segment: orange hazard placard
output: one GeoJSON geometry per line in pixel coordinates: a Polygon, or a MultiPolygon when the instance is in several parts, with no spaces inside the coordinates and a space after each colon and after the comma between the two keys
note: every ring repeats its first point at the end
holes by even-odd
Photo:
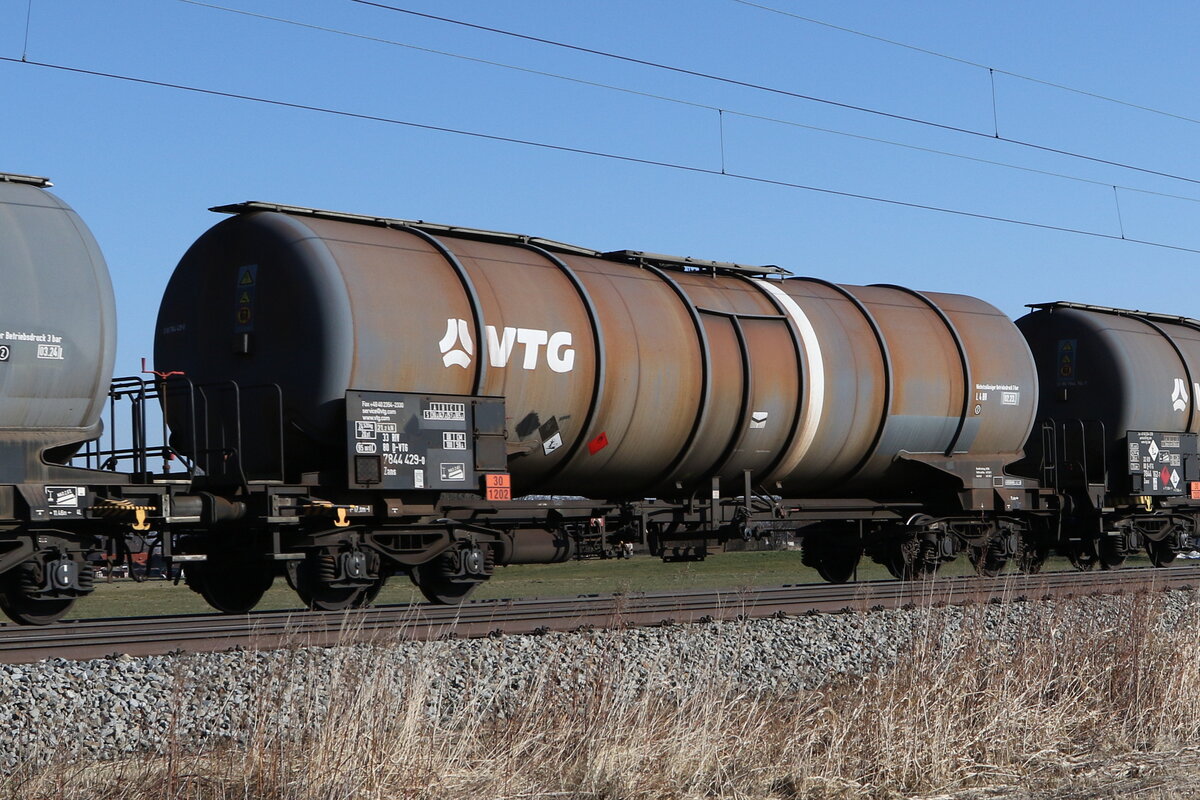
{"type": "Polygon", "coordinates": [[[487,474],[485,477],[485,485],[486,499],[490,501],[509,501],[512,499],[511,494],[511,480],[509,474],[487,474]]]}
{"type": "Polygon", "coordinates": [[[1190,499],[1200,499],[1200,482],[1190,482],[1189,485],[1190,493],[1189,491],[1190,499]]]}

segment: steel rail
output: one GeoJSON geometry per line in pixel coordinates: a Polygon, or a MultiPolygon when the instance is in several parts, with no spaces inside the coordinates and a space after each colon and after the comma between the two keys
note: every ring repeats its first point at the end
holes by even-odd
{"type": "Polygon", "coordinates": [[[740,589],[592,595],[564,598],[479,600],[456,607],[412,604],[337,612],[270,611],[239,615],[199,614],[182,616],[76,620],[43,627],[0,625],[0,663],[25,663],[50,658],[83,659],[125,654],[134,656],[241,649],[261,650],[300,646],[327,646],[360,642],[411,641],[688,623],[842,611],[859,612],[900,607],[993,602],[1173,589],[1193,589],[1200,586],[1200,566],[1180,565],[1164,568],[1138,568],[1096,573],[1056,572],[1033,575],[1012,574],[991,578],[966,576],[917,581],[868,581],[843,584],[810,584],[740,589]]]}

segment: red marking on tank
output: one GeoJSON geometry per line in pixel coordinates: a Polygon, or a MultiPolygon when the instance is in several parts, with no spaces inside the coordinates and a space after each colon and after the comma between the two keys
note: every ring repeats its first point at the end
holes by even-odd
{"type": "Polygon", "coordinates": [[[609,442],[607,437],[606,432],[601,432],[598,436],[588,443],[588,450],[591,455],[594,455],[607,446],[609,442]]]}
{"type": "Polygon", "coordinates": [[[1168,467],[1164,466],[1160,474],[1161,483],[1164,488],[1171,485],[1170,476],[1170,472],[1168,467]]]}

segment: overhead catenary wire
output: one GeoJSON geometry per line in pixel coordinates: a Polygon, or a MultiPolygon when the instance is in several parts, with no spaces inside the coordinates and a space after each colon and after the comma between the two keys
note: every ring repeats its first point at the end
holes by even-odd
{"type": "MultiPolygon", "coordinates": [[[[728,115],[894,147],[971,162],[1108,188],[1114,185],[1111,181],[1092,179],[1057,171],[1037,168],[969,155],[826,127],[803,123],[774,116],[752,113],[617,85],[424,46],[268,14],[240,9],[201,0],[176,0],[185,4],[247,17],[414,51],[552,79],[626,94],[715,113],[718,117],[722,164],[725,158],[725,136],[724,116],[728,115]]],[[[1200,203],[1200,198],[1124,185],[1116,184],[1121,190],[1196,203],[1200,203]]],[[[995,118],[995,99],[993,93],[993,114],[995,118]]]]}
{"type": "Polygon", "coordinates": [[[994,70],[989,69],[989,78],[991,94],[991,102],[994,130],[994,138],[1000,138],[999,129],[999,123],[997,102],[995,78],[995,74],[994,70]]]}
{"type": "Polygon", "coordinates": [[[1040,144],[1032,141],[1002,136],[984,131],[887,111],[752,82],[569,43],[500,28],[419,11],[372,0],[349,0],[357,4],[542,44],[721,83],[863,113],[951,132],[1005,142],[1016,146],[1194,184],[1200,184],[1200,179],[1040,144]]]}
{"type": "Polygon", "coordinates": [[[722,172],[716,169],[538,141],[424,123],[383,116],[257,96],[41,61],[0,56],[0,61],[20,65],[180,91],[361,120],[395,125],[414,129],[455,135],[648,166],[799,190],[963,217],[1115,241],[1121,241],[1174,251],[1200,254],[1200,249],[1162,242],[1124,237],[1119,235],[914,202],[732,172],[722,172]]]}
{"type": "Polygon", "coordinates": [[[1123,219],[1121,212],[1118,188],[1114,185],[1113,190],[1114,200],[1117,218],[1122,239],[1125,238],[1123,219]]]}
{"type": "Polygon", "coordinates": [[[33,0],[28,0],[27,6],[22,54],[22,60],[26,59],[28,51],[32,12],[32,4],[33,0]]]}
{"type": "Polygon", "coordinates": [[[733,2],[819,26],[972,67],[983,69],[1009,77],[1033,83],[1161,116],[1200,125],[1200,119],[1182,114],[1117,98],[1088,90],[1000,68],[942,52],[843,26],[750,0],[730,0],[733,2]]]}

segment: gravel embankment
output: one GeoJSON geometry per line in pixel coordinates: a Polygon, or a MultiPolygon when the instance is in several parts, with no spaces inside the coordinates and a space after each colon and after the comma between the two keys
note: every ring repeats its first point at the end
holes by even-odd
{"type": "MultiPolygon", "coordinates": [[[[934,630],[939,645],[952,647],[972,636],[1013,641],[1053,614],[1060,635],[1071,635],[1071,618],[1089,626],[1128,624],[1130,597],[1105,597],[1063,602],[1041,601],[995,605],[850,613],[669,627],[430,642],[406,642],[326,648],[303,647],[285,651],[188,654],[134,658],[126,656],[77,662],[58,659],[27,665],[0,665],[0,770],[67,757],[107,758],[193,747],[212,738],[242,740],[257,726],[296,726],[318,720],[350,701],[343,693],[365,680],[397,684],[396,697],[404,697],[405,687],[419,684],[426,713],[436,715],[468,703],[500,713],[538,690],[594,684],[597,675],[612,676],[617,691],[671,691],[716,678],[732,681],[747,692],[789,692],[815,687],[839,676],[864,674],[894,660],[897,654],[934,630]]],[[[1163,593],[1157,623],[1169,626],[1194,617],[1200,603],[1192,592],[1163,593]]]]}

